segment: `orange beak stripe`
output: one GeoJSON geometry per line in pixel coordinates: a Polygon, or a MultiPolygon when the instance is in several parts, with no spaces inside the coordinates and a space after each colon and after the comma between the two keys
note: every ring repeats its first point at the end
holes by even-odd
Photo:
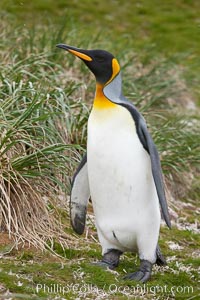
{"type": "Polygon", "coordinates": [[[84,60],[88,61],[92,61],[92,58],[85,54],[79,52],[75,50],[69,49],[68,51],[78,57],[84,60]]]}

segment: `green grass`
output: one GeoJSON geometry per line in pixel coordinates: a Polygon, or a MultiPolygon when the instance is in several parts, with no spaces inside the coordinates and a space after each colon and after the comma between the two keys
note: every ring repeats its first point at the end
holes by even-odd
{"type": "Polygon", "coordinates": [[[1,175],[0,180],[1,210],[4,214],[0,230],[9,231],[19,246],[25,245],[25,249],[15,250],[12,242],[0,245],[1,258],[0,267],[0,286],[13,294],[13,299],[55,299],[57,293],[62,299],[62,292],[52,293],[47,289],[36,292],[37,284],[45,285],[50,288],[55,284],[66,287],[65,299],[86,298],[93,299],[101,296],[101,299],[127,299],[127,295],[142,299],[141,290],[136,290],[136,283],[122,281],[125,272],[132,272],[138,264],[138,258],[128,253],[123,256],[117,273],[108,272],[90,264],[101,257],[100,245],[93,240],[98,238],[90,217],[87,222],[88,237],[77,237],[70,228],[67,198],[70,190],[70,180],[86,147],[87,121],[94,94],[95,82],[88,70],[79,60],[68,54],[55,48],[56,44],[62,42],[85,48],[103,48],[113,52],[120,61],[123,73],[124,93],[140,110],[144,115],[160,153],[170,205],[177,217],[173,217],[173,230],[161,227],[160,245],[169,262],[167,268],[155,268],[151,280],[147,286],[146,299],[167,299],[198,299],[197,283],[199,260],[197,250],[200,244],[199,238],[195,230],[195,225],[199,219],[199,146],[199,54],[199,18],[200,6],[199,1],[180,0],[172,1],[110,1],[40,1],[4,1],[0,3],[1,12],[0,71],[0,157],[1,175]],[[43,253],[29,248],[27,242],[52,251],[60,257],[52,256],[47,250],[43,253]],[[183,287],[193,287],[193,291],[172,294],[171,287],[183,287]],[[177,244],[181,249],[170,249],[170,242],[177,244]],[[193,104],[194,110],[188,109],[193,104]],[[168,290],[163,290],[166,284],[168,290]]]}

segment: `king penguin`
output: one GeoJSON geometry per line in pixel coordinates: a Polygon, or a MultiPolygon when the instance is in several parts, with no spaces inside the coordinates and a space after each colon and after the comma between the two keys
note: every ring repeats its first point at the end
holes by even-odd
{"type": "Polygon", "coordinates": [[[102,259],[98,265],[112,269],[118,266],[121,253],[128,252],[135,252],[139,254],[140,264],[138,271],[126,275],[124,279],[135,280],[144,283],[150,278],[153,264],[164,265],[165,261],[158,244],[161,217],[160,208],[161,206],[162,215],[168,227],[171,227],[167,204],[165,196],[161,166],[158,152],[149,132],[143,117],[132,103],[123,96],[120,66],[116,58],[109,52],[102,50],[86,50],[59,43],[57,47],[64,49],[81,59],[96,77],[96,91],[92,109],[88,121],[87,151],[80,164],[72,180],[71,198],[70,202],[71,224],[76,233],[82,234],[84,230],[88,201],[91,196],[98,236],[102,249],[102,259]]]}

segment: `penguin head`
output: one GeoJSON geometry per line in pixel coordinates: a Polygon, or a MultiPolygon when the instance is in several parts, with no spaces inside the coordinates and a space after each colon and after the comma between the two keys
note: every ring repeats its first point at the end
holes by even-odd
{"type": "Polygon", "coordinates": [[[64,49],[76,56],[80,58],[87,66],[92,72],[95,76],[97,82],[103,85],[107,85],[109,83],[117,76],[120,71],[120,67],[118,62],[116,58],[110,53],[104,50],[86,50],[73,47],[68,45],[62,44],[58,44],[57,47],[60,48],[64,49]]]}

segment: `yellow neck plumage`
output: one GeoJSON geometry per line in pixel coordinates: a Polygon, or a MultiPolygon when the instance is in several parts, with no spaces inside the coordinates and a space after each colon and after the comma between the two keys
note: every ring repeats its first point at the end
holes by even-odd
{"type": "Polygon", "coordinates": [[[93,106],[93,108],[98,109],[106,109],[113,108],[117,105],[116,104],[112,102],[107,98],[105,96],[103,93],[103,88],[104,86],[98,83],[97,82],[96,88],[96,92],[94,101],[93,106]]]}

